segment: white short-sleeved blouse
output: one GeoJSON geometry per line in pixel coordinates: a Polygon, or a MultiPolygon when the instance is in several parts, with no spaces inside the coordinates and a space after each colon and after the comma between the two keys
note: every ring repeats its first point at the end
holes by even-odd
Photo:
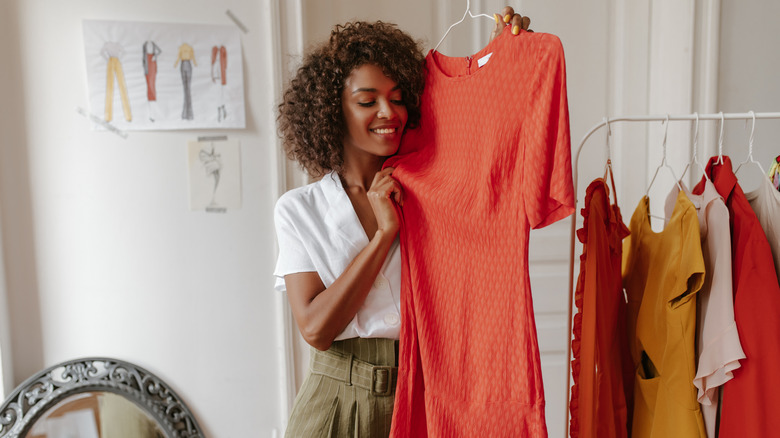
{"type": "MultiPolygon", "coordinates": [[[[285,292],[284,275],[302,272],[317,272],[325,286],[329,287],[343,272],[360,251],[368,245],[369,241],[337,174],[329,173],[319,181],[290,191],[280,197],[275,208],[275,224],[279,248],[279,255],[274,273],[276,277],[275,290],[285,292]]],[[[336,340],[348,339],[357,337],[398,339],[400,330],[400,293],[401,265],[399,243],[396,239],[364,303],[356,315],[336,340]]]]}

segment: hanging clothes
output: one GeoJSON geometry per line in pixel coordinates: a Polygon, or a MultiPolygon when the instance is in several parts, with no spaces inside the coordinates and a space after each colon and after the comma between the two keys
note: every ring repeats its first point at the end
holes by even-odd
{"type": "MultiPolygon", "coordinates": [[[[697,360],[696,373],[693,383],[698,392],[697,399],[700,404],[708,437],[715,438],[720,387],[733,377],[733,370],[739,368],[741,359],[745,358],[740,342],[734,315],[732,284],[731,244],[728,209],[712,182],[706,181],[702,194],[696,195],[685,190],[686,195],[694,205],[697,211],[706,274],[702,288],[698,293],[696,317],[697,360]]],[[[666,200],[665,211],[667,217],[672,215],[679,192],[676,184],[666,200]]]]}
{"type": "MultiPolygon", "coordinates": [[[[624,224],[617,204],[610,205],[609,190],[604,179],[598,178],[588,186],[582,215],[584,219],[582,228],[577,231],[577,237],[583,245],[583,252],[580,258],[580,272],[574,299],[579,310],[574,319],[572,348],[573,354],[572,367],[573,381],[570,406],[570,438],[622,438],[628,436],[628,414],[630,410],[627,401],[632,402],[633,372],[626,335],[626,303],[623,292],[621,275],[622,241],[630,232],[624,224]]],[[[612,189],[616,193],[613,180],[612,189]]]]}
{"type": "Polygon", "coordinates": [[[631,432],[633,438],[707,437],[693,382],[695,375],[694,350],[696,318],[696,295],[703,283],[705,267],[701,247],[697,214],[694,206],[682,191],[677,197],[671,218],[662,232],[657,233],[652,230],[649,219],[649,200],[646,196],[642,198],[631,219],[630,226],[631,235],[624,241],[623,283],[627,294],[629,347],[635,368],[634,407],[631,432]]]}
{"type": "Polygon", "coordinates": [[[544,227],[571,214],[574,208],[565,67],[562,45],[555,35],[524,32],[514,37],[508,28],[474,56],[454,59],[432,51],[426,57],[426,86],[422,99],[422,117],[420,128],[407,131],[398,154],[388,159],[385,165],[395,167],[394,175],[404,188],[401,235],[402,264],[402,318],[398,380],[391,436],[400,437],[546,437],[543,388],[528,269],[529,229],[544,227]],[[504,99],[497,96],[525,96],[521,99],[504,99]]]}
{"type": "MultiPolygon", "coordinates": [[[[735,317],[741,344],[747,359],[740,361],[741,367],[733,371],[734,378],[723,385],[719,434],[719,438],[767,437],[776,435],[780,429],[780,416],[774,412],[775,396],[780,390],[780,375],[777,371],[777,365],[780,361],[780,342],[776,341],[780,330],[780,291],[767,239],[732,170],[731,159],[723,155],[723,164],[716,164],[718,157],[711,158],[706,167],[706,171],[729,210],[731,221],[732,267],[735,317]]],[[[701,193],[705,183],[703,178],[694,189],[693,193],[701,193]]]]}
{"type": "Polygon", "coordinates": [[[752,209],[756,215],[769,243],[774,263],[776,275],[780,277],[780,192],[778,192],[768,178],[762,178],[759,187],[755,190],[745,194],[746,197],[752,209]]]}

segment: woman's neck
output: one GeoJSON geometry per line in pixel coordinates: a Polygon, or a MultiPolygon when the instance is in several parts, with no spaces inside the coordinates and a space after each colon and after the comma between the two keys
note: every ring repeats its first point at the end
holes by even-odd
{"type": "Polygon", "coordinates": [[[360,162],[352,160],[345,160],[340,176],[346,187],[360,187],[367,191],[370,187],[377,172],[381,170],[386,157],[371,157],[374,159],[366,160],[359,160],[360,162]]]}

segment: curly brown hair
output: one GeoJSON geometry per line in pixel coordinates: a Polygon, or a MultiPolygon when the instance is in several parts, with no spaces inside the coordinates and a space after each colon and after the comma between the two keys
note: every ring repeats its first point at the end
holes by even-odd
{"type": "Polygon", "coordinates": [[[381,68],[384,74],[398,84],[402,93],[402,99],[408,113],[407,129],[418,127],[421,113],[420,100],[424,85],[423,66],[424,58],[420,43],[391,23],[357,21],[336,26],[327,41],[306,55],[301,66],[283,94],[283,100],[279,105],[278,126],[287,156],[298,163],[312,176],[316,177],[333,170],[340,171],[343,164],[343,139],[347,133],[341,102],[345,81],[354,69],[367,64],[372,64],[381,68]]]}

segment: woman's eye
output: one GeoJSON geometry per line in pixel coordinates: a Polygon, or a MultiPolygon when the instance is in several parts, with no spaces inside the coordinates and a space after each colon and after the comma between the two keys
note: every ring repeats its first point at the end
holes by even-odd
{"type": "Polygon", "coordinates": [[[391,100],[392,103],[396,105],[405,106],[405,102],[404,104],[403,100],[391,100]]]}
{"type": "Polygon", "coordinates": [[[358,102],[358,106],[359,105],[362,107],[370,107],[374,105],[375,103],[375,101],[371,101],[369,102],[358,102]]]}

